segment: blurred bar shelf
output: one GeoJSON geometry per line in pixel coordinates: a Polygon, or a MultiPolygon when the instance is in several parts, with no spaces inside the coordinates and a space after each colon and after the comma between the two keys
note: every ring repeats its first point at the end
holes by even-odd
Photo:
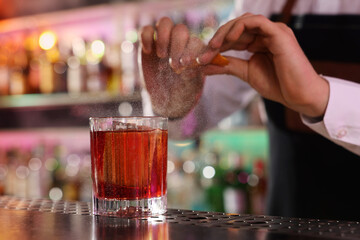
{"type": "Polygon", "coordinates": [[[135,93],[128,96],[113,95],[105,94],[83,93],[79,95],[59,94],[33,94],[13,96],[0,96],[0,129],[43,128],[74,127],[88,127],[90,117],[119,116],[138,115],[142,115],[142,105],[140,93],[135,93]]]}

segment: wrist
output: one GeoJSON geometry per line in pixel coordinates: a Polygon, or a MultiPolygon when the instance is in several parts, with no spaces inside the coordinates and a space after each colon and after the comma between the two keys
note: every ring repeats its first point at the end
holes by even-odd
{"type": "Polygon", "coordinates": [[[310,91],[311,97],[310,96],[311,102],[310,100],[311,103],[309,107],[304,111],[303,110],[303,114],[314,119],[321,120],[322,120],[323,117],[326,111],[329,99],[330,91],[330,87],[328,81],[325,79],[320,75],[318,75],[316,80],[313,82],[317,83],[316,85],[312,86],[312,91],[310,91]]]}

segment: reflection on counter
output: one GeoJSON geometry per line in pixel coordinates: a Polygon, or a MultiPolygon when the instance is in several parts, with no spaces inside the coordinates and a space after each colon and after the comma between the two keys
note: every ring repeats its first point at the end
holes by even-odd
{"type": "Polygon", "coordinates": [[[165,217],[155,218],[142,219],[135,219],[113,218],[104,217],[98,216],[94,216],[92,223],[93,230],[92,235],[93,239],[107,239],[112,238],[118,236],[122,236],[122,239],[145,239],[168,240],[169,238],[169,223],[165,222],[165,217]]]}

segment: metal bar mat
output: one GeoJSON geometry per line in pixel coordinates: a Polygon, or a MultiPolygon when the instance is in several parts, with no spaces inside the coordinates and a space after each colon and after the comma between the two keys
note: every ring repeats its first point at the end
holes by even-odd
{"type": "MultiPolygon", "coordinates": [[[[230,214],[214,212],[194,211],[190,210],[168,209],[167,213],[158,217],[143,218],[139,220],[146,221],[167,222],[173,224],[183,224],[198,225],[206,227],[230,228],[234,229],[249,230],[272,231],[282,233],[302,234],[328,238],[334,237],[338,238],[349,239],[360,238],[360,223],[352,221],[321,220],[317,219],[292,218],[272,216],[241,214],[230,214]]],[[[7,209],[33,211],[47,212],[64,214],[91,215],[91,204],[88,202],[54,201],[46,199],[26,199],[9,196],[0,196],[0,208],[7,209]]]]}

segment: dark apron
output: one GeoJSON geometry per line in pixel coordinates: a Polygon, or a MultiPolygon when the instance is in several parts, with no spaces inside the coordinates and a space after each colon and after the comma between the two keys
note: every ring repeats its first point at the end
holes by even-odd
{"type": "MultiPolygon", "coordinates": [[[[266,214],[293,217],[331,219],[360,220],[360,196],[356,193],[360,187],[360,157],[337,145],[317,134],[313,133],[303,125],[301,125],[298,115],[290,114],[282,105],[265,99],[265,106],[268,117],[268,128],[270,139],[270,150],[269,179],[267,210],[266,214]],[[288,122],[290,115],[298,117],[288,122]]],[[[292,17],[289,23],[306,55],[312,62],[317,72],[326,75],[338,77],[354,81],[360,81],[360,16],[348,15],[329,16],[325,15],[305,15],[292,17]]],[[[273,16],[272,20],[276,20],[276,16],[273,16]]]]}

